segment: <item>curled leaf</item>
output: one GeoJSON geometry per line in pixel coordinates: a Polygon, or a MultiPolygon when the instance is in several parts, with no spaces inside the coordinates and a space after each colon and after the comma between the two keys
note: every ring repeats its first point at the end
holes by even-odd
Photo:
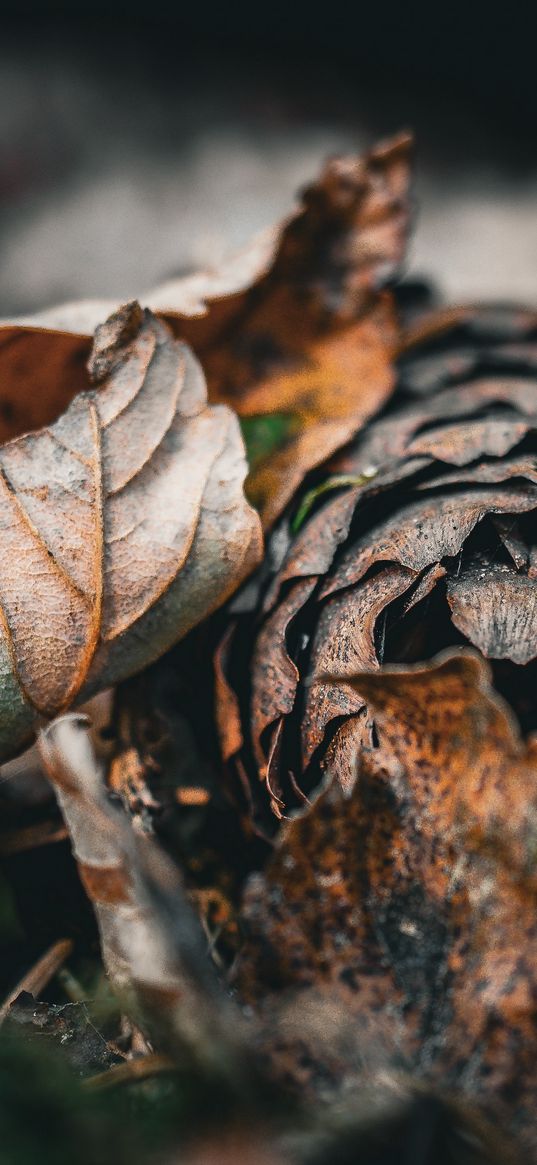
{"type": "Polygon", "coordinates": [[[347,791],[355,784],[357,751],[371,743],[371,722],[366,704],[345,679],[353,670],[427,658],[448,645],[472,644],[493,661],[495,680],[527,728],[537,727],[535,692],[536,626],[537,394],[532,354],[537,328],[535,312],[483,309],[435,315],[408,343],[400,358],[397,388],[388,408],[326,465],[271,534],[258,597],[242,615],[237,606],[234,633],[228,637],[224,678],[235,695],[240,729],[224,755],[227,766],[255,789],[255,825],[265,833],[271,831],[260,810],[259,778],[266,788],[266,802],[280,818],[300,805],[329,770],[347,791]]]}
{"type": "MultiPolygon", "coordinates": [[[[187,341],[202,360],[211,400],[231,403],[253,433],[254,462],[247,492],[261,511],[265,525],[273,523],[307,473],[347,441],[384,402],[393,387],[392,353],[399,337],[392,296],[381,288],[396,274],[403,259],[409,220],[409,137],[403,134],[358,158],[352,156],[329,161],[317,181],[306,189],[296,212],[217,272],[174,281],[141,297],[143,303],[167,321],[176,335],[187,341]]],[[[71,397],[75,383],[78,388],[88,348],[87,334],[115,305],[92,303],[61,307],[23,321],[8,321],[0,331],[0,435],[3,403],[8,435],[25,427],[24,408],[10,387],[22,376],[43,403],[42,410],[50,421],[71,397]],[[55,379],[50,378],[41,356],[51,350],[55,379]]]]}
{"type": "Polygon", "coordinates": [[[507,658],[520,665],[524,665],[537,656],[537,589],[534,582],[527,574],[519,573],[508,563],[481,562],[468,565],[458,576],[449,578],[448,597],[454,623],[465,636],[482,651],[485,656],[497,659],[507,658]]]}
{"type": "Polygon", "coordinates": [[[39,716],[50,718],[72,704],[146,666],[227,597],[259,559],[261,542],[258,517],[244,499],[242,487],[246,468],[241,437],[235,417],[223,406],[207,407],[203,371],[186,345],[173,340],[165,326],[134,303],[122,309],[97,331],[90,366],[95,388],[76,397],[63,415],[52,424],[0,448],[0,547],[4,564],[0,580],[0,751],[5,755],[25,742],[39,716]]]}

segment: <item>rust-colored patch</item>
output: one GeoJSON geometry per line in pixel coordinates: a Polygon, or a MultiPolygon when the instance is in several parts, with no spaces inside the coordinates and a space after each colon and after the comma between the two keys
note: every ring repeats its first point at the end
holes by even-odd
{"type": "Polygon", "coordinates": [[[487,667],[477,655],[462,652],[419,667],[386,668],[356,676],[351,682],[375,719],[377,744],[362,749],[357,781],[349,800],[334,781],[298,819],[284,824],[266,873],[251,880],[242,909],[247,940],[236,973],[236,988],[249,1004],[259,1009],[265,1023],[262,1047],[273,1070],[315,1093],[358,1079],[372,1066],[406,1066],[416,1077],[462,1092],[524,1132],[529,1143],[537,1140],[533,1106],[537,1044],[535,1004],[537,953],[535,847],[537,816],[537,753],[534,744],[525,746],[507,709],[491,689],[487,667]],[[328,1026],[339,1038],[323,1042],[320,1032],[328,1026]]]}
{"type": "Polygon", "coordinates": [[[128,903],[131,895],[130,878],[126,872],[124,866],[94,866],[80,862],[78,868],[85,888],[90,900],[101,905],[116,906],[128,903]]]}

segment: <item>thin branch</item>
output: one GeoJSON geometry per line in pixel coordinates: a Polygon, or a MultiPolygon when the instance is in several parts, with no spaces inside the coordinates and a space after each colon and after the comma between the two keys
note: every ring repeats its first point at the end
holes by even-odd
{"type": "Polygon", "coordinates": [[[246,1048],[241,1014],[219,982],[207,950],[205,936],[175,868],[151,838],[136,833],[125,813],[111,802],[88,735],[86,717],[72,713],[58,718],[41,733],[39,744],[45,770],[53,784],[71,839],[83,882],[96,913],[106,969],[127,1010],[133,1005],[135,1023],[149,1017],[160,1046],[180,1048],[206,1069],[229,1075],[232,1061],[239,1075],[246,1048]]]}
{"type": "Polygon", "coordinates": [[[106,1071],[89,1078],[83,1082],[85,1088],[91,1091],[103,1091],[112,1088],[142,1081],[158,1075],[176,1072],[176,1067],[171,1059],[163,1055],[153,1053],[113,1066],[106,1071]]]}
{"type": "Polygon", "coordinates": [[[35,996],[39,995],[62,966],[73,950],[73,942],[69,939],[61,939],[52,945],[38,960],[22,978],[9,994],[0,1009],[0,1024],[2,1024],[9,1012],[11,1006],[22,992],[27,992],[35,996]]]}

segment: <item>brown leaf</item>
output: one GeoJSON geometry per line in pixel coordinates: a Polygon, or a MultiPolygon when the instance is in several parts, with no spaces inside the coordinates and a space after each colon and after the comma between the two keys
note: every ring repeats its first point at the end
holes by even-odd
{"type": "Polygon", "coordinates": [[[323,594],[327,595],[358,582],[373,564],[384,561],[395,561],[415,571],[421,571],[445,556],[455,556],[478,522],[488,513],[521,513],[533,510],[537,504],[537,488],[528,482],[492,490],[468,490],[450,495],[434,496],[401,508],[398,513],[372,530],[349,550],[324,588],[323,594]]]}
{"type": "Polygon", "coordinates": [[[303,580],[293,586],[275,612],[269,617],[261,630],[255,644],[252,701],[252,734],[254,751],[259,764],[263,767],[266,757],[262,744],[262,739],[266,729],[277,721],[280,716],[292,710],[299,677],[299,673],[286,648],[286,639],[290,625],[310,595],[314,584],[313,580],[303,580]]]}
{"type": "Polygon", "coordinates": [[[531,381],[502,377],[496,380],[478,379],[437,392],[414,403],[399,408],[397,412],[372,424],[354,444],[332,462],[333,472],[358,474],[368,467],[381,467],[391,462],[417,456],[428,457],[462,466],[483,455],[500,456],[510,450],[537,422],[537,403],[534,385],[531,381]],[[495,414],[494,405],[509,406],[509,412],[495,414]],[[475,417],[489,406],[492,410],[486,418],[475,417]],[[451,423],[434,425],[434,420],[444,422],[452,418],[451,423]]]}
{"type": "Polygon", "coordinates": [[[517,520],[510,516],[503,516],[499,515],[494,518],[494,526],[499,536],[502,543],[507,550],[510,557],[515,564],[518,570],[527,570],[529,563],[529,550],[522,536],[517,520]]]}
{"type": "Polygon", "coordinates": [[[377,942],[361,893],[366,871],[368,820],[358,791],[351,800],[344,800],[340,787],[334,783],[321,793],[310,809],[282,824],[274,855],[262,875],[253,875],[246,888],[242,915],[245,943],[236,968],[234,984],[240,999],[256,1012],[264,1029],[260,1047],[275,1075],[298,1088],[304,1094],[336,1095],[349,1089],[349,1078],[357,1085],[362,1067],[370,1070],[386,1065],[387,1057],[400,1042],[404,1052],[409,1027],[402,1017],[403,996],[377,942]]]}
{"type": "Polygon", "coordinates": [[[277,599],[281,589],[285,583],[298,578],[313,576],[322,576],[331,566],[337,547],[346,540],[359,493],[359,487],[337,496],[327,504],[303,526],[292,543],[281,570],[277,574],[265,596],[264,609],[269,611],[277,599]]]}
{"type": "MultiPolygon", "coordinates": [[[[281,567],[266,591],[263,602],[263,609],[269,611],[274,605],[285,583],[295,579],[322,575],[328,572],[335,560],[339,546],[347,541],[352,520],[360,503],[370,499],[390,486],[402,484],[406,477],[412,477],[429,463],[426,458],[411,458],[393,463],[378,471],[374,466],[357,475],[351,474],[347,480],[338,474],[329,477],[318,491],[314,488],[306,498],[310,497],[314,507],[318,496],[330,489],[334,491],[346,490],[309,518],[310,507],[306,506],[308,522],[299,528],[298,535],[292,540],[281,567]]],[[[300,507],[297,514],[300,519],[300,507]]]]}
{"type": "Polygon", "coordinates": [[[470,642],[480,649],[485,656],[497,659],[507,658],[519,665],[524,665],[537,656],[537,589],[533,580],[526,574],[520,574],[506,563],[496,563],[483,560],[476,564],[469,564],[457,575],[448,580],[448,598],[454,623],[470,642]]]}
{"type": "Polygon", "coordinates": [[[465,465],[477,456],[503,456],[522,440],[531,426],[529,420],[511,419],[490,417],[485,420],[477,421],[467,421],[430,428],[426,433],[415,438],[408,448],[409,455],[427,455],[454,465],[465,465]]]}
{"type": "Polygon", "coordinates": [[[0,748],[4,755],[20,747],[40,715],[48,717],[145,666],[174,643],[197,622],[224,600],[259,559],[261,544],[259,521],[242,494],[245,462],[238,424],[229,409],[207,407],[203,373],[187,346],[172,340],[165,326],[133,304],[122,309],[97,332],[90,368],[99,388],[79,395],[55,424],[5,445],[0,451],[1,545],[4,563],[0,585],[1,630],[0,639],[1,712],[0,748]]]}
{"type": "Polygon", "coordinates": [[[456,305],[425,310],[405,332],[400,349],[403,354],[415,355],[415,350],[438,340],[455,337],[473,341],[486,346],[489,352],[491,342],[500,342],[503,347],[512,343],[519,344],[535,338],[537,326],[537,310],[521,305],[493,301],[470,305],[456,305]]]}
{"type": "Polygon", "coordinates": [[[308,685],[301,725],[303,766],[308,765],[316,748],[322,742],[327,725],[337,717],[357,714],[364,705],[351,686],[344,683],[343,677],[377,664],[377,653],[374,640],[375,626],[380,615],[389,604],[408,590],[417,577],[415,572],[405,567],[389,565],[380,573],[365,581],[362,587],[348,590],[333,597],[322,607],[314,635],[308,671],[308,685]],[[338,682],[332,683],[324,677],[333,673],[338,675],[338,682]]]}
{"type": "Polygon", "coordinates": [[[503,369],[509,376],[537,371],[537,348],[535,342],[537,327],[537,313],[533,309],[486,303],[478,305],[442,309],[425,314],[403,334],[399,350],[402,357],[402,371],[405,388],[413,395],[427,395],[446,386],[503,369]]]}
{"type": "MultiPolygon", "coordinates": [[[[459,470],[439,474],[434,480],[434,486],[450,486],[459,483],[484,485],[508,482],[512,479],[520,478],[537,484],[537,459],[534,453],[522,454],[509,458],[505,458],[498,462],[491,461],[479,462],[459,470]]],[[[427,483],[418,483],[415,489],[420,490],[429,488],[427,483]]]]}
{"type": "MultiPolygon", "coordinates": [[[[345,443],[386,400],[394,383],[390,357],[398,336],[392,298],[378,288],[395,274],[403,258],[409,219],[409,138],[403,134],[360,158],[350,157],[330,160],[317,181],[305,190],[300,207],[281,226],[265,234],[220,271],[176,281],[142,297],[142,302],[167,320],[177,336],[187,340],[204,363],[211,401],[228,401],[243,417],[276,416],[285,421],[285,443],[252,470],[247,490],[269,525],[278,516],[307,472],[345,443]]],[[[0,399],[9,422],[9,436],[27,427],[24,409],[14,398],[22,379],[41,400],[40,422],[53,419],[73,394],[72,368],[82,369],[87,353],[87,335],[114,305],[96,302],[61,307],[24,321],[9,321],[0,332],[0,383],[6,386],[0,399]],[[50,380],[41,354],[47,344],[53,353],[54,381],[50,380]]]]}
{"type": "MultiPolygon", "coordinates": [[[[0,327],[0,442],[8,441],[24,433],[41,428],[53,421],[66,409],[76,395],[90,386],[86,365],[92,347],[91,334],[83,337],[66,335],[41,327],[7,324],[0,327]]],[[[107,313],[103,311],[99,316],[95,326],[105,318],[107,313]]]]}
{"type": "Polygon", "coordinates": [[[391,361],[391,353],[395,332],[395,320],[390,315],[390,306],[387,301],[375,315],[317,341],[304,339],[302,350],[287,348],[285,359],[297,366],[291,371],[269,375],[265,383],[236,405],[240,414],[248,416],[282,412],[295,418],[298,434],[292,433],[283,448],[250,473],[247,492],[259,509],[265,526],[271,526],[292,497],[307,473],[323,462],[352,437],[369,417],[377,411],[388,397],[394,382],[391,361]]]}
{"type": "Polygon", "coordinates": [[[308,811],[284,825],[266,873],[253,879],[245,899],[246,944],[236,975],[236,988],[265,1018],[264,1052],[276,1071],[316,1091],[362,1078],[372,1064],[404,1065],[417,1076],[472,1097],[494,1117],[523,1132],[529,1144],[537,1144],[534,1107],[536,1044],[535,832],[537,821],[537,754],[534,743],[525,745],[505,704],[491,689],[487,667],[479,657],[463,651],[423,666],[390,668],[358,675],[351,682],[374,715],[378,744],[360,753],[359,778],[350,800],[333,783],[308,811]],[[315,1006],[321,1031],[325,1015],[340,1016],[339,1059],[335,1062],[335,1045],[319,1037],[310,1013],[315,1006]]]}
{"type": "Polygon", "coordinates": [[[425,658],[451,643],[471,642],[493,658],[496,682],[509,698],[525,726],[535,725],[534,605],[535,541],[537,400],[531,352],[536,330],[535,313],[483,310],[457,311],[430,324],[427,341],[406,351],[400,366],[397,394],[384,414],[375,419],[313,478],[310,487],[269,537],[264,571],[242,622],[238,606],[235,632],[228,646],[228,687],[238,693],[236,751],[226,753],[226,763],[257,790],[256,821],[261,820],[259,778],[265,781],[270,769],[271,803],[280,819],[315,788],[329,764],[347,790],[355,780],[354,743],[368,743],[368,712],[343,678],[344,667],[425,658]],[[278,684],[266,683],[284,654],[288,685],[286,701],[277,699],[278,684]],[[319,683],[319,677],[337,667],[339,681],[319,683]],[[284,608],[296,598],[290,635],[284,608]],[[251,739],[263,703],[263,733],[251,739]],[[300,600],[299,581],[309,583],[304,603],[300,600]],[[501,579],[502,603],[495,589],[496,577],[501,579]],[[242,693],[251,692],[251,707],[242,693]],[[245,683],[244,668],[252,672],[245,683]]]}
{"type": "MultiPolygon", "coordinates": [[[[403,257],[408,227],[409,139],[404,135],[373,150],[362,159],[348,158],[329,161],[318,181],[304,192],[302,208],[283,227],[270,268],[254,283],[241,308],[240,327],[229,327],[202,350],[211,395],[231,401],[243,417],[281,413],[294,421],[284,447],[251,473],[248,492],[260,508],[266,525],[273,523],[307,472],[343,444],[384,401],[392,388],[391,352],[397,333],[390,296],[378,292],[379,284],[396,271],[403,257]]],[[[196,347],[191,329],[186,333],[196,347]]]]}

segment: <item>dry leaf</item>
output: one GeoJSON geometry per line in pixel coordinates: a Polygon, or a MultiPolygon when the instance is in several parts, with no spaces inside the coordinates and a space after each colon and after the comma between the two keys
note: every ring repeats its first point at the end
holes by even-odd
{"type": "Polygon", "coordinates": [[[534,742],[525,746],[509,709],[490,687],[490,670],[476,654],[450,654],[430,665],[388,667],[347,680],[375,717],[376,745],[360,752],[358,781],[349,800],[334,781],[300,817],[284,825],[265,875],[253,878],[246,895],[243,920],[248,936],[234,981],[241,996],[264,1017],[263,1051],[275,1072],[316,1093],[344,1091],[350,1081],[357,1082],[374,1067],[403,1067],[419,1079],[468,1096],[535,1146],[536,1028],[535,844],[537,824],[537,753],[534,742]]]}
{"type": "MultiPolygon", "coordinates": [[[[93,1079],[95,1090],[146,1081],[179,1063],[215,1103],[217,1125],[183,1147],[191,1162],[243,1159],[316,1165],[384,1156],[502,1160],[504,1125],[535,1151],[537,739],[523,736],[537,727],[537,314],[521,310],[457,308],[423,317],[401,337],[387,283],[401,264],[408,223],[409,140],[402,136],[364,157],[330,161],[292,216],[219,272],[177,281],[115,312],[97,330],[87,374],[89,334],[107,312],[102,304],[77,304],[0,328],[0,436],[17,438],[0,449],[4,570],[0,588],[0,749],[16,749],[37,724],[109,685],[120,684],[107,737],[115,742],[107,787],[80,714],[61,715],[39,734],[40,754],[61,806],[83,885],[97,917],[105,968],[134,1024],[128,1060],[93,1079]],[[225,615],[171,653],[166,650],[229,596],[260,558],[260,522],[243,497],[244,449],[230,403],[240,415],[250,454],[249,490],[271,532],[264,561],[225,615]],[[215,661],[216,710],[206,704],[212,644],[224,626],[215,661]],[[227,774],[210,765],[215,710],[227,774]],[[169,850],[179,857],[182,875],[147,835],[160,824],[169,850]],[[164,652],[166,658],[127,685],[119,682],[164,652]],[[241,798],[222,805],[230,773],[241,798]],[[497,1125],[487,1145],[481,1114],[497,1125]],[[467,1101],[480,1117],[466,1119],[467,1101]]],[[[70,946],[53,947],[20,982],[45,982],[70,946]]],[[[14,839],[25,872],[26,831],[14,839]]],[[[53,841],[42,825],[30,843],[53,841]]]]}
{"type": "MultiPolygon", "coordinates": [[[[211,400],[229,402],[245,420],[245,433],[254,447],[260,423],[269,429],[261,444],[260,462],[253,466],[247,489],[268,526],[278,516],[307,472],[344,444],[385,401],[394,383],[390,357],[399,336],[391,296],[379,288],[395,275],[403,258],[409,219],[409,137],[402,135],[360,158],[350,157],[329,161],[318,180],[305,190],[300,208],[278,228],[266,233],[219,272],[177,280],[141,297],[143,303],[165,318],[176,334],[188,342],[203,362],[211,400]]],[[[23,321],[8,321],[0,331],[0,433],[9,436],[55,417],[82,385],[88,335],[114,304],[94,302],[64,306],[23,321]],[[26,395],[41,402],[28,409],[26,395]]]]}
{"type": "Polygon", "coordinates": [[[218,659],[217,703],[229,708],[235,699],[234,732],[223,732],[223,757],[237,784],[250,783],[256,828],[271,833],[269,807],[278,818],[301,805],[328,767],[347,790],[353,786],[356,752],[372,740],[365,703],[343,677],[384,662],[424,659],[450,644],[470,643],[494,661],[495,680],[511,701],[525,727],[537,728],[537,601],[535,512],[537,508],[537,380],[529,351],[537,335],[535,312],[468,311],[431,318],[401,356],[398,386],[387,411],[372,421],[318,476],[315,484],[270,536],[259,591],[243,609],[235,602],[233,632],[228,631],[225,656],[218,659]],[[466,356],[456,359],[461,343],[466,356]],[[337,683],[325,678],[336,671],[337,683]]]}
{"type": "Polygon", "coordinates": [[[40,716],[50,718],[74,703],[144,667],[229,596],[260,557],[261,541],[258,517],[245,500],[242,488],[246,465],[236,417],[226,407],[207,407],[203,371],[186,345],[172,340],[166,327],[134,303],[121,310],[97,331],[90,366],[95,388],[76,397],[65,413],[50,426],[8,443],[0,449],[0,491],[2,498],[0,545],[4,563],[0,585],[1,627],[0,646],[1,751],[4,756],[22,745],[40,716]]]}

